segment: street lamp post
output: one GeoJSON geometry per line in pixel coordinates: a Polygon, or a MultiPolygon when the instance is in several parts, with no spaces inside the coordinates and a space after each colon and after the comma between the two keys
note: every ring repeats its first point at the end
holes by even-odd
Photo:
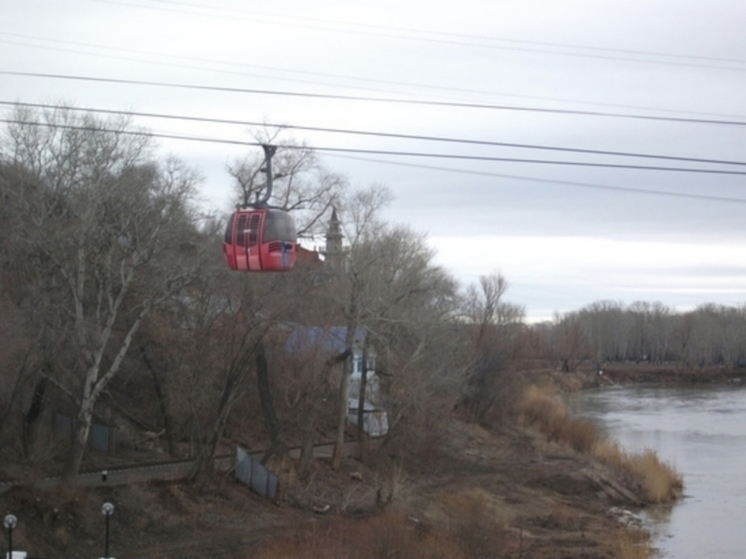
{"type": "Polygon", "coordinates": [[[13,555],[12,533],[17,524],[17,517],[11,514],[7,514],[4,519],[4,525],[8,532],[8,555],[9,559],[12,559],[13,555]]]}
{"type": "Polygon", "coordinates": [[[109,502],[105,502],[102,507],[102,513],[105,517],[105,544],[104,559],[110,559],[109,550],[109,520],[114,511],[114,505],[109,502]]]}

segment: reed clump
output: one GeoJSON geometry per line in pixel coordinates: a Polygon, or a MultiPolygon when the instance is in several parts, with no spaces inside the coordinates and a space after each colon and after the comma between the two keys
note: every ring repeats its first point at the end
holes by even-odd
{"type": "Polygon", "coordinates": [[[683,481],[682,477],[671,464],[661,460],[653,450],[647,450],[637,453],[630,453],[621,448],[615,441],[607,440],[602,440],[595,445],[592,451],[592,455],[601,462],[622,471],[631,473],[640,484],[647,500],[652,503],[664,503],[674,501],[683,489],[683,481]]]}
{"type": "Polygon", "coordinates": [[[589,454],[601,462],[630,476],[642,489],[645,499],[651,503],[662,503],[674,501],[683,487],[682,477],[671,464],[661,461],[654,451],[648,450],[638,453],[630,453],[621,448],[618,443],[605,437],[595,426],[586,421],[572,417],[562,402],[549,390],[531,386],[526,389],[519,409],[519,416],[524,424],[535,426],[550,440],[577,451],[589,454]]]}

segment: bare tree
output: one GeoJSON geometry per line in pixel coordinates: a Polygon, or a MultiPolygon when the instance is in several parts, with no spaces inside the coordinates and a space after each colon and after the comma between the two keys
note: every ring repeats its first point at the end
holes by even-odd
{"type": "Polygon", "coordinates": [[[522,307],[505,301],[504,296],[509,286],[508,282],[502,274],[497,273],[479,277],[479,289],[472,284],[467,290],[465,301],[465,315],[469,323],[477,327],[475,346],[480,347],[486,343],[495,343],[496,339],[506,339],[506,334],[511,327],[522,322],[525,312],[522,307]]]}
{"type": "Polygon", "coordinates": [[[40,284],[56,292],[59,314],[72,325],[71,349],[76,365],[66,379],[52,379],[73,398],[78,408],[76,433],[65,473],[70,480],[79,470],[86,446],[96,403],[109,382],[117,374],[139,328],[150,313],[180,290],[193,276],[195,261],[186,266],[178,256],[181,245],[188,240],[189,202],[198,176],[173,159],[159,165],[150,159],[150,143],[144,136],[128,134],[131,126],[127,119],[100,121],[89,115],[78,116],[67,110],[36,112],[18,109],[5,141],[14,164],[27,170],[30,186],[17,202],[29,219],[21,233],[35,265],[40,284]]]}
{"type": "Polygon", "coordinates": [[[366,289],[368,272],[381,263],[380,254],[368,259],[366,239],[381,225],[376,215],[391,199],[390,191],[379,185],[375,185],[367,189],[356,191],[346,199],[342,211],[343,216],[349,216],[349,221],[343,217],[349,242],[348,253],[342,270],[333,279],[339,291],[340,313],[346,324],[346,331],[343,351],[334,358],[334,362],[343,365],[338,395],[338,411],[335,444],[331,465],[336,469],[340,466],[344,441],[344,432],[347,421],[348,406],[349,379],[355,334],[360,326],[365,306],[364,293],[366,289]]]}
{"type": "MultiPolygon", "coordinates": [[[[342,272],[338,276],[339,292],[344,294],[342,313],[346,319],[345,366],[340,382],[336,448],[332,464],[337,467],[341,458],[341,449],[347,417],[350,363],[352,344],[357,332],[364,333],[363,354],[374,348],[378,356],[388,363],[388,388],[403,389],[406,385],[415,392],[414,373],[424,361],[423,352],[430,340],[427,326],[452,318],[453,306],[448,304],[455,300],[455,283],[451,277],[432,263],[434,253],[426,244],[424,236],[404,227],[394,227],[383,224],[377,218],[377,210],[390,199],[388,192],[377,185],[355,195],[346,215],[351,217],[347,229],[350,242],[342,272]]],[[[403,397],[390,399],[390,424],[395,424],[413,400],[403,397]]],[[[358,429],[363,423],[361,416],[367,381],[367,354],[363,359],[363,370],[358,396],[358,429]]],[[[426,389],[421,394],[432,393],[426,389]]]]}
{"type": "Polygon", "coordinates": [[[500,274],[494,274],[480,277],[480,288],[471,285],[467,291],[464,304],[464,315],[467,321],[476,331],[474,338],[475,355],[471,364],[471,370],[464,387],[463,404],[479,421],[484,421],[492,413],[496,419],[502,420],[508,411],[508,406],[515,392],[515,380],[507,374],[506,363],[512,357],[515,350],[515,340],[522,329],[524,313],[523,307],[505,301],[504,296],[508,286],[507,280],[500,274]]]}
{"type": "MultiPolygon", "coordinates": [[[[327,170],[320,162],[316,153],[310,148],[291,139],[280,143],[276,133],[267,133],[263,131],[259,134],[259,139],[262,143],[277,145],[278,149],[272,161],[274,174],[273,193],[270,203],[292,213],[295,220],[298,237],[311,237],[321,233],[322,219],[340,199],[346,187],[346,182],[343,177],[327,170]]],[[[229,165],[228,171],[235,180],[237,196],[240,202],[251,203],[261,195],[266,186],[264,153],[256,152],[247,155],[229,165]]]]}
{"type": "Polygon", "coordinates": [[[372,269],[366,299],[364,322],[381,360],[382,387],[389,414],[390,433],[395,436],[399,423],[405,415],[414,416],[425,410],[432,411],[443,402],[442,395],[452,404],[453,397],[461,380],[465,361],[459,348],[457,320],[457,284],[449,274],[433,263],[434,253],[427,245],[425,237],[404,227],[386,227],[374,239],[373,250],[382,254],[381,264],[372,269]]]}

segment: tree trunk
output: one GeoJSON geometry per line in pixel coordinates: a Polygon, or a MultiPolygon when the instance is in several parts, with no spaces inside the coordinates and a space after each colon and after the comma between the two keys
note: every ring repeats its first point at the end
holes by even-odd
{"type": "Polygon", "coordinates": [[[303,476],[309,476],[314,455],[314,450],[316,423],[316,408],[315,404],[312,400],[308,416],[305,419],[303,436],[300,459],[300,469],[303,476]]]}
{"type": "Polygon", "coordinates": [[[214,475],[214,464],[218,449],[223,437],[226,424],[233,406],[240,396],[240,390],[246,378],[250,359],[254,352],[254,348],[245,348],[239,357],[233,361],[228,371],[227,377],[217,409],[216,415],[209,432],[204,438],[198,438],[199,444],[199,453],[191,477],[195,479],[202,475],[210,476],[214,475]]]}
{"type": "Polygon", "coordinates": [[[36,383],[30,407],[24,418],[23,449],[27,460],[33,461],[36,447],[39,437],[39,420],[43,412],[44,406],[44,394],[45,396],[48,381],[43,374],[36,383]]]}
{"type": "Polygon", "coordinates": [[[16,378],[13,389],[6,408],[0,416],[0,432],[2,430],[13,409],[16,399],[20,398],[21,390],[24,380],[26,377],[26,371],[28,356],[28,352],[16,378]]]}
{"type": "Polygon", "coordinates": [[[286,447],[281,438],[279,423],[276,412],[272,395],[269,374],[269,367],[263,342],[259,342],[256,351],[256,370],[259,395],[263,414],[268,435],[270,439],[270,446],[261,461],[264,465],[274,454],[286,454],[286,447]]]}
{"type": "Polygon", "coordinates": [[[90,399],[86,399],[82,404],[77,419],[77,423],[74,428],[75,432],[72,442],[72,446],[63,476],[63,481],[67,484],[75,484],[86,449],[92,423],[93,403],[90,399]]]}
{"type": "Polygon", "coordinates": [[[336,470],[340,467],[342,458],[344,442],[345,427],[347,422],[348,406],[349,376],[349,369],[351,362],[351,357],[348,357],[344,362],[339,392],[339,405],[337,422],[337,426],[334,449],[332,459],[332,468],[336,470]]]}
{"type": "Polygon", "coordinates": [[[367,390],[368,354],[367,343],[364,342],[362,356],[362,367],[358,398],[357,421],[357,438],[360,444],[360,450],[361,458],[364,448],[364,427],[365,413],[366,391],[367,390]]]}
{"type": "Polygon", "coordinates": [[[343,361],[343,367],[340,384],[339,395],[339,403],[336,434],[334,450],[332,458],[332,468],[337,470],[340,466],[343,453],[345,428],[346,428],[349,403],[349,381],[353,355],[352,349],[355,331],[357,327],[356,321],[352,320],[348,323],[345,339],[345,357],[343,361]]]}
{"type": "Polygon", "coordinates": [[[158,400],[159,408],[163,420],[163,424],[168,448],[169,455],[175,458],[176,452],[173,435],[173,422],[167,406],[167,400],[162,380],[145,347],[141,345],[140,351],[143,361],[150,373],[153,380],[154,386],[158,400]]]}

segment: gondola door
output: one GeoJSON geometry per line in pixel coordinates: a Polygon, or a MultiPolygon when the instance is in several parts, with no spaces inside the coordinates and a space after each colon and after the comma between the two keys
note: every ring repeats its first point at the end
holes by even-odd
{"type": "Polygon", "coordinates": [[[252,271],[259,271],[263,270],[261,248],[262,241],[263,221],[267,211],[257,211],[248,215],[248,225],[245,237],[246,245],[246,252],[248,260],[248,268],[243,268],[252,271]]]}
{"type": "Polygon", "coordinates": [[[239,214],[234,212],[231,216],[226,227],[223,244],[223,251],[226,262],[231,270],[238,270],[237,258],[236,255],[237,249],[234,238],[236,222],[239,214]]]}
{"type": "Polygon", "coordinates": [[[249,270],[249,254],[246,240],[248,228],[249,214],[241,212],[238,216],[234,233],[234,242],[236,261],[236,270],[249,270]]]}

